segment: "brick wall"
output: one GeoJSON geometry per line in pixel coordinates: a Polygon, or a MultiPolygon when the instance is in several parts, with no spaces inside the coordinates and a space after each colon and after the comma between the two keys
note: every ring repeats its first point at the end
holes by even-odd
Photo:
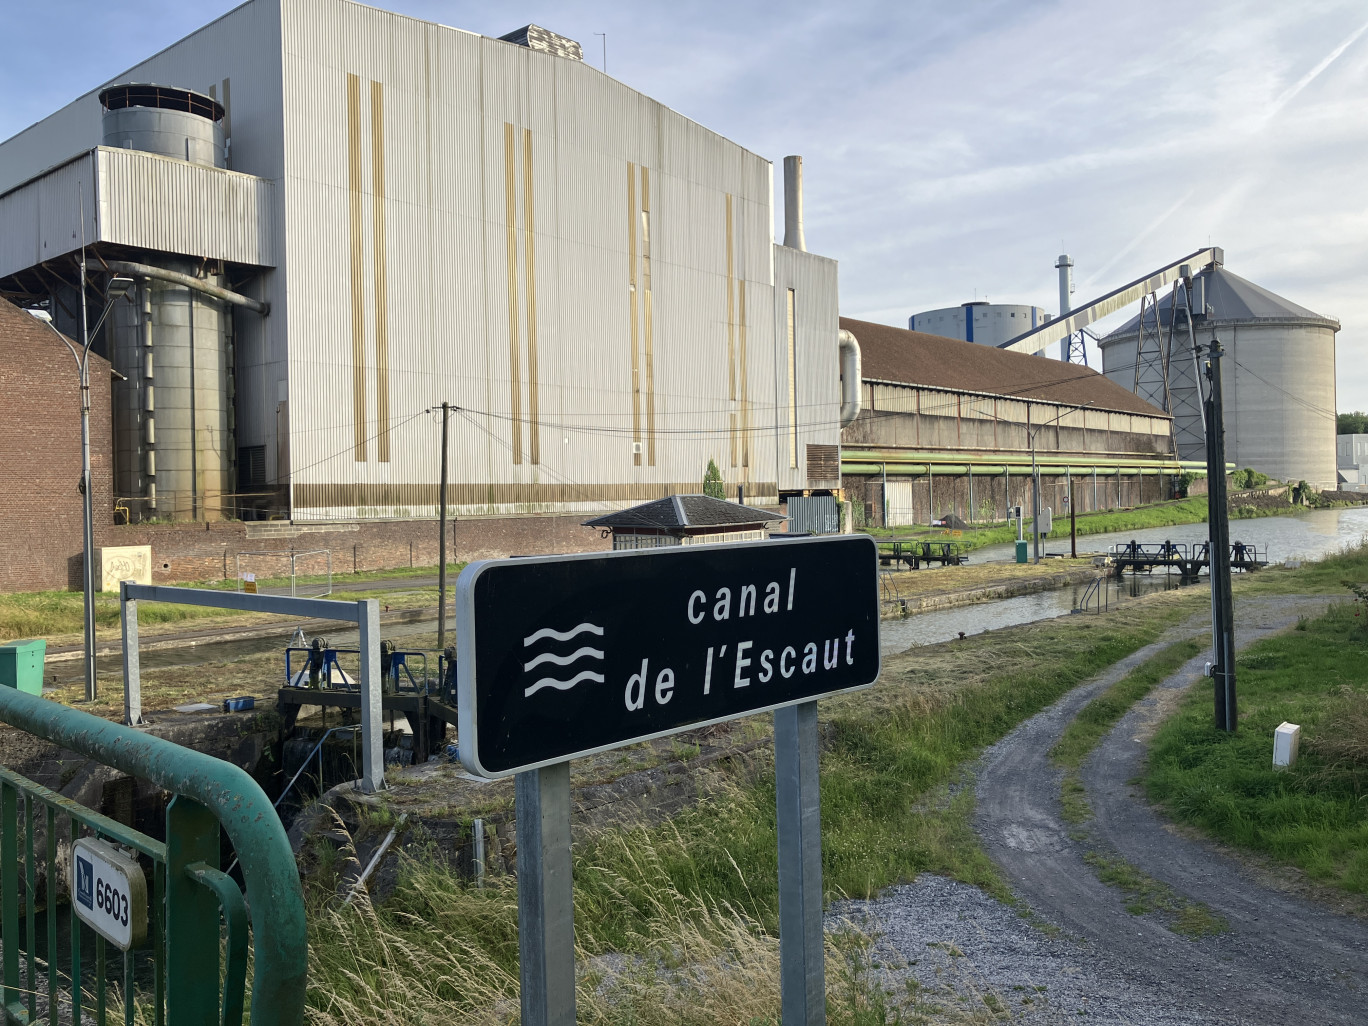
{"type": "MultiPolygon", "coordinates": [[[[438,558],[438,528],[435,519],[297,525],[285,522],[224,522],[153,525],[110,525],[97,532],[96,545],[151,545],[154,582],[169,583],[234,577],[238,553],[328,550],[334,576],[360,571],[437,565],[438,558]]],[[[600,538],[598,531],[580,525],[589,516],[533,516],[473,518],[448,522],[448,557],[452,562],[506,556],[610,550],[612,540],[600,538]]],[[[288,559],[255,558],[242,564],[260,574],[288,573],[288,559]]],[[[309,557],[296,563],[299,574],[320,573],[325,565],[321,557],[309,557]]]]}
{"type": "MultiPolygon", "coordinates": [[[[50,328],[10,303],[0,299],[0,592],[81,587],[82,501],[77,488],[81,472],[80,398],[76,366],[68,350],[50,328]]],[[[112,428],[109,363],[94,354],[90,357],[93,508],[97,535],[112,522],[112,428]]]]}

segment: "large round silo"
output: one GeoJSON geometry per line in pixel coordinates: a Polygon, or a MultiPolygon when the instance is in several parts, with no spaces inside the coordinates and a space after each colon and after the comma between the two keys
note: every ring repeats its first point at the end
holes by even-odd
{"type": "MultiPolygon", "coordinates": [[[[231,315],[223,302],[186,285],[148,277],[139,280],[135,303],[117,305],[111,313],[114,367],[125,377],[115,383],[116,492],[137,519],[218,519],[233,488],[234,425],[232,411],[231,315]]],[[[157,262],[161,268],[190,275],[207,285],[222,287],[221,275],[196,275],[195,261],[163,257],[157,262]]]]}
{"type": "Polygon", "coordinates": [[[104,146],[145,151],[210,166],[226,167],[224,108],[215,99],[193,91],[150,84],[122,84],[104,89],[100,94],[103,111],[102,137],[104,146]]]}
{"type": "MultiPolygon", "coordinates": [[[[115,490],[134,519],[203,520],[219,518],[233,489],[234,426],[233,407],[232,313],[224,303],[192,285],[222,288],[223,276],[206,272],[201,261],[148,252],[139,256],[135,303],[117,303],[110,312],[111,358],[123,380],[114,382],[115,490]],[[153,269],[181,275],[180,281],[157,276],[153,269]]],[[[169,86],[132,83],[102,89],[104,144],[217,167],[226,167],[222,104],[201,93],[169,86]]]]}
{"type": "MultiPolygon", "coordinates": [[[[1318,488],[1337,488],[1335,437],[1336,431],[1335,340],[1340,322],[1301,307],[1232,273],[1218,265],[1201,272],[1209,316],[1197,324],[1196,341],[1204,345],[1215,335],[1225,351],[1222,368],[1227,459],[1241,467],[1252,467],[1282,481],[1305,481],[1318,488]]],[[[1100,341],[1104,375],[1133,390],[1140,323],[1138,316],[1100,341]]],[[[1175,342],[1169,373],[1176,388],[1192,378],[1191,357],[1185,350],[1186,334],[1180,330],[1182,346],[1175,342]]],[[[1159,321],[1167,332],[1172,304],[1171,294],[1159,302],[1159,321]]],[[[1204,458],[1204,454],[1183,451],[1182,458],[1204,458]]],[[[1152,333],[1153,313],[1146,316],[1152,333]]]]}

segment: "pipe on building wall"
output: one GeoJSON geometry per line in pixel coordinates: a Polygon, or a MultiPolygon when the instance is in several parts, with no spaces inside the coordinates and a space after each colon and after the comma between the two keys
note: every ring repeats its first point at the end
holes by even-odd
{"type": "Polygon", "coordinates": [[[249,309],[264,316],[269,314],[270,307],[268,303],[210,284],[190,275],[146,264],[126,261],[110,260],[105,263],[111,272],[127,274],[136,277],[151,278],[176,284],[199,292],[224,302],[249,309]]]}
{"type": "Polygon", "coordinates": [[[841,428],[845,428],[857,418],[861,410],[862,359],[858,341],[851,331],[840,329],[838,336],[838,349],[842,395],[839,424],[841,428]]]}
{"type": "Polygon", "coordinates": [[[144,395],[144,429],[145,467],[144,498],[149,510],[155,511],[157,504],[156,489],[154,376],[151,281],[145,277],[141,280],[144,395]]]}
{"type": "Polygon", "coordinates": [[[785,217],[784,247],[806,251],[803,222],[802,195],[802,157],[795,155],[784,157],[785,217]]]}

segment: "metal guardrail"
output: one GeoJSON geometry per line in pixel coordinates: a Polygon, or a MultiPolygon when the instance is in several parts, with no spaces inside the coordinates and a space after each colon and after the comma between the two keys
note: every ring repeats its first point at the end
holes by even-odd
{"type": "Polygon", "coordinates": [[[0,977],[5,1023],[62,1022],[79,1026],[87,1014],[102,1026],[113,1009],[130,1025],[140,1013],[158,1026],[237,1026],[242,1022],[249,932],[255,953],[249,1021],[255,1026],[296,1026],[303,1021],[308,949],[301,884],[286,834],[266,795],[245,771],[222,760],[14,689],[0,688],[0,721],[168,791],[175,796],[166,809],[166,842],[161,842],[80,805],[8,769],[0,768],[0,977]],[[93,836],[137,853],[139,863],[151,864],[146,942],[120,955],[122,980],[110,985],[108,943],[80,921],[74,902],[69,906],[69,937],[60,945],[59,882],[76,840],[93,836]],[[244,872],[246,903],[235,882],[219,870],[220,827],[228,834],[244,872]],[[40,952],[37,925],[43,914],[46,936],[40,952]],[[94,967],[89,966],[86,943],[93,937],[94,967]],[[220,989],[220,946],[227,951],[220,989]],[[37,905],[40,881],[45,901],[37,905]],[[227,937],[221,939],[220,912],[227,937]]]}
{"type": "Polygon", "coordinates": [[[362,752],[361,790],[371,793],[384,787],[384,768],[381,697],[382,692],[378,600],[341,601],[138,584],[124,580],[120,586],[121,623],[122,627],[126,725],[142,724],[141,687],[137,609],[137,601],[152,601],[342,621],[356,623],[359,631],[362,752]]]}

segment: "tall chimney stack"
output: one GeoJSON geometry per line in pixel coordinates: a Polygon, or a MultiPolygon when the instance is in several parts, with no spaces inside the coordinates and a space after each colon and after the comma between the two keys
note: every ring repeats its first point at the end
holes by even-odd
{"type": "Polygon", "coordinates": [[[785,232],[783,246],[806,252],[803,223],[802,194],[802,157],[795,155],[784,157],[785,232]]]}
{"type": "MultiPolygon", "coordinates": [[[[1073,291],[1072,272],[1074,262],[1068,254],[1063,254],[1058,257],[1055,265],[1059,273],[1059,317],[1064,318],[1070,311],[1072,302],[1071,295],[1073,291]]],[[[1067,335],[1061,342],[1061,359],[1064,363],[1069,361],[1070,347],[1070,339],[1067,335]]]]}

